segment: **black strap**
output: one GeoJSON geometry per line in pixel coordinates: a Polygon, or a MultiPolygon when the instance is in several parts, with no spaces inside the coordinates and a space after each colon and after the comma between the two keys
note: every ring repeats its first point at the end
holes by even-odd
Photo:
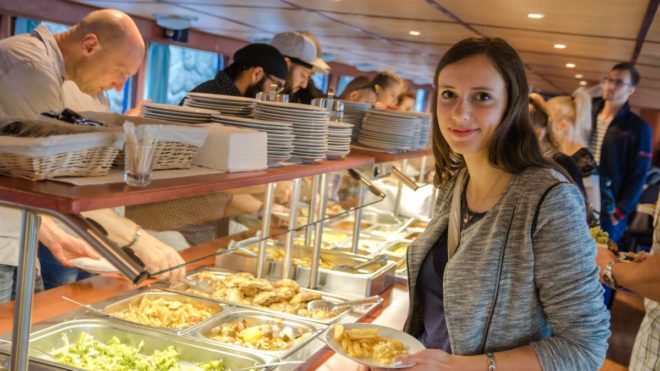
{"type": "Polygon", "coordinates": [[[532,236],[535,232],[537,224],[541,206],[549,192],[553,189],[560,184],[564,183],[566,183],[561,181],[554,184],[547,188],[540,198],[538,203],[536,207],[534,216],[531,229],[532,236]]]}

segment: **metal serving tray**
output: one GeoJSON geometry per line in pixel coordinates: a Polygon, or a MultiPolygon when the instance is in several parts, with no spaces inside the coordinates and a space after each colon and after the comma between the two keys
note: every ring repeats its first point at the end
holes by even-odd
{"type": "MultiPolygon", "coordinates": [[[[365,268],[366,273],[336,271],[332,268],[320,267],[319,289],[326,292],[342,294],[350,294],[360,296],[369,296],[379,294],[389,287],[394,283],[394,263],[380,262],[365,268]]],[[[256,272],[257,259],[252,256],[240,254],[223,254],[216,259],[216,265],[228,269],[237,269],[250,272],[256,272]]],[[[336,266],[343,265],[354,266],[367,261],[368,257],[332,249],[334,250],[321,250],[321,259],[327,264],[336,266]]],[[[295,271],[295,280],[302,286],[309,285],[310,270],[309,265],[297,265],[295,271]]],[[[279,261],[273,261],[272,257],[268,255],[267,277],[282,277],[283,263],[279,261]]],[[[308,262],[312,260],[313,252],[311,248],[296,246],[293,251],[293,257],[308,262]]],[[[283,247],[270,246],[271,249],[283,249],[283,247]]]]}
{"type": "Polygon", "coordinates": [[[202,337],[209,342],[223,344],[232,347],[236,347],[248,352],[257,351],[266,353],[283,359],[294,353],[306,345],[327,328],[327,327],[312,323],[252,310],[244,309],[240,309],[217,318],[195,329],[190,335],[202,337]],[[238,320],[246,320],[248,327],[259,325],[279,325],[282,329],[289,328],[297,333],[305,334],[306,338],[300,340],[286,349],[278,350],[264,350],[256,348],[245,347],[239,344],[225,343],[211,338],[221,325],[229,323],[238,320]]]}
{"type": "Polygon", "coordinates": [[[136,291],[104,301],[101,307],[106,303],[110,302],[110,304],[105,305],[102,310],[106,313],[110,315],[128,310],[130,304],[136,304],[145,298],[152,299],[162,298],[167,300],[178,301],[184,303],[189,303],[204,307],[211,312],[211,316],[192,325],[183,327],[173,328],[152,326],[145,324],[113,316],[112,318],[126,322],[160,330],[182,333],[188,330],[206,322],[221,314],[231,310],[230,306],[213,301],[189,296],[163,290],[149,289],[136,291]]]}
{"type": "MultiPolygon", "coordinates": [[[[223,359],[226,367],[234,369],[256,365],[276,360],[276,358],[263,354],[256,354],[217,344],[212,345],[206,342],[190,337],[184,337],[171,334],[153,332],[147,329],[105,319],[75,319],[66,321],[33,333],[30,340],[30,347],[47,352],[52,352],[66,346],[65,337],[72,343],[78,339],[81,333],[87,333],[93,336],[96,340],[107,343],[112,337],[117,337],[122,343],[137,347],[143,341],[142,353],[151,354],[156,350],[165,349],[169,346],[174,346],[180,353],[180,362],[183,366],[194,367],[200,363],[216,360],[223,359]]],[[[34,357],[45,363],[55,365],[69,369],[77,369],[70,366],[65,366],[57,363],[38,352],[31,352],[34,357]]]]}
{"type": "MultiPolygon", "coordinates": [[[[337,321],[347,313],[348,309],[343,311],[334,317],[325,319],[319,319],[300,316],[293,314],[277,311],[264,307],[228,301],[224,299],[218,299],[213,297],[186,291],[189,287],[184,282],[178,282],[173,285],[168,287],[164,287],[165,290],[181,293],[197,297],[205,298],[220,302],[234,305],[238,307],[242,307],[275,314],[282,316],[328,325],[337,321]]],[[[197,275],[203,272],[208,272],[219,278],[223,278],[230,274],[238,273],[214,267],[201,267],[188,273],[188,278],[195,279],[197,275]]],[[[306,289],[301,287],[300,292],[314,292],[320,294],[324,300],[334,303],[338,303],[350,300],[343,296],[337,295],[315,290],[306,289]]]]}

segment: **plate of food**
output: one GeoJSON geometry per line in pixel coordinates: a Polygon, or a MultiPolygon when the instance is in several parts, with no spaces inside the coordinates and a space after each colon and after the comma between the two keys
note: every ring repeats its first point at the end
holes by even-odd
{"type": "Polygon", "coordinates": [[[355,324],[336,324],[328,329],[325,336],[326,343],[336,352],[366,366],[376,368],[408,368],[414,366],[411,364],[400,364],[395,362],[397,357],[415,353],[426,348],[421,342],[412,336],[402,331],[383,326],[372,324],[353,323],[355,324]]]}

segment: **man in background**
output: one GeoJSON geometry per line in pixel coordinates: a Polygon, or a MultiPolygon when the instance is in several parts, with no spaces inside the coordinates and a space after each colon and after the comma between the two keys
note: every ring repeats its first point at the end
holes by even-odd
{"type": "MultiPolygon", "coordinates": [[[[136,73],[144,57],[145,45],[138,28],[129,16],[117,10],[105,9],[91,12],[78,23],[65,32],[53,35],[43,26],[39,26],[30,34],[14,36],[0,41],[0,117],[35,119],[44,111],[61,112],[65,106],[63,86],[64,80],[73,80],[82,92],[94,96],[112,88],[121,89],[128,77],[136,73]]],[[[98,210],[84,214],[105,226],[120,244],[131,244],[136,254],[145,264],[148,271],[155,272],[183,263],[183,259],[170,247],[158,242],[149,234],[139,234],[139,227],[109,210],[98,210]]],[[[0,226],[0,302],[10,300],[15,287],[15,277],[18,260],[20,225],[20,214],[16,209],[0,208],[0,217],[3,221],[0,226]]],[[[72,268],[71,258],[83,257],[99,258],[97,254],[83,241],[66,233],[50,217],[42,216],[39,237],[57,260],[72,268]]],[[[164,276],[174,279],[183,278],[185,270],[177,269],[164,276]]]]}
{"type": "Polygon", "coordinates": [[[632,63],[620,63],[615,65],[603,81],[603,97],[594,99],[592,130],[590,148],[598,164],[602,190],[601,227],[609,233],[611,239],[618,243],[626,228],[631,214],[635,211],[646,180],[646,174],[652,158],[652,131],[649,125],[631,110],[628,102],[640,80],[640,75],[632,63]]]}
{"type": "Polygon", "coordinates": [[[240,49],[233,55],[233,63],[217,74],[213,80],[206,81],[194,88],[191,92],[241,96],[253,98],[260,92],[269,90],[272,83],[282,87],[287,79],[288,71],[287,63],[281,53],[274,47],[266,44],[254,43],[240,49]]]}
{"type": "Polygon", "coordinates": [[[301,103],[300,97],[295,96],[300,90],[307,88],[309,80],[312,74],[313,64],[317,58],[317,50],[312,40],[297,32],[284,32],[275,35],[270,44],[278,49],[280,53],[284,56],[288,67],[288,74],[285,86],[284,93],[289,94],[289,101],[293,103],[301,103]]]}

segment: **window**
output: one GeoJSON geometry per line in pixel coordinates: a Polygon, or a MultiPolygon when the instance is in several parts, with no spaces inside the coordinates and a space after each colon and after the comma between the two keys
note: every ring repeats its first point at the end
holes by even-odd
{"type": "Polygon", "coordinates": [[[354,76],[347,76],[343,75],[339,77],[337,85],[337,91],[335,95],[340,96],[343,92],[348,83],[352,81],[354,78],[354,76]]]}
{"type": "MultiPolygon", "coordinates": [[[[45,25],[51,34],[65,32],[70,26],[67,25],[18,17],[15,21],[14,34],[19,34],[30,33],[35,28],[40,25],[45,25]]],[[[131,99],[131,95],[130,95],[133,79],[131,76],[127,81],[123,88],[120,92],[110,90],[104,93],[108,97],[111,112],[124,113],[129,107],[131,99]]]]}
{"type": "Polygon", "coordinates": [[[172,45],[156,43],[151,43],[148,50],[145,98],[157,103],[178,104],[185,97],[186,93],[201,83],[214,78],[217,72],[223,68],[223,58],[217,53],[172,45]]]}
{"type": "Polygon", "coordinates": [[[312,78],[313,84],[314,82],[315,87],[322,91],[323,93],[327,93],[328,86],[329,76],[330,75],[326,74],[315,73],[312,78]]]}
{"type": "Polygon", "coordinates": [[[424,89],[418,89],[416,93],[415,111],[418,112],[424,112],[425,108],[426,98],[426,90],[424,89]]]}

